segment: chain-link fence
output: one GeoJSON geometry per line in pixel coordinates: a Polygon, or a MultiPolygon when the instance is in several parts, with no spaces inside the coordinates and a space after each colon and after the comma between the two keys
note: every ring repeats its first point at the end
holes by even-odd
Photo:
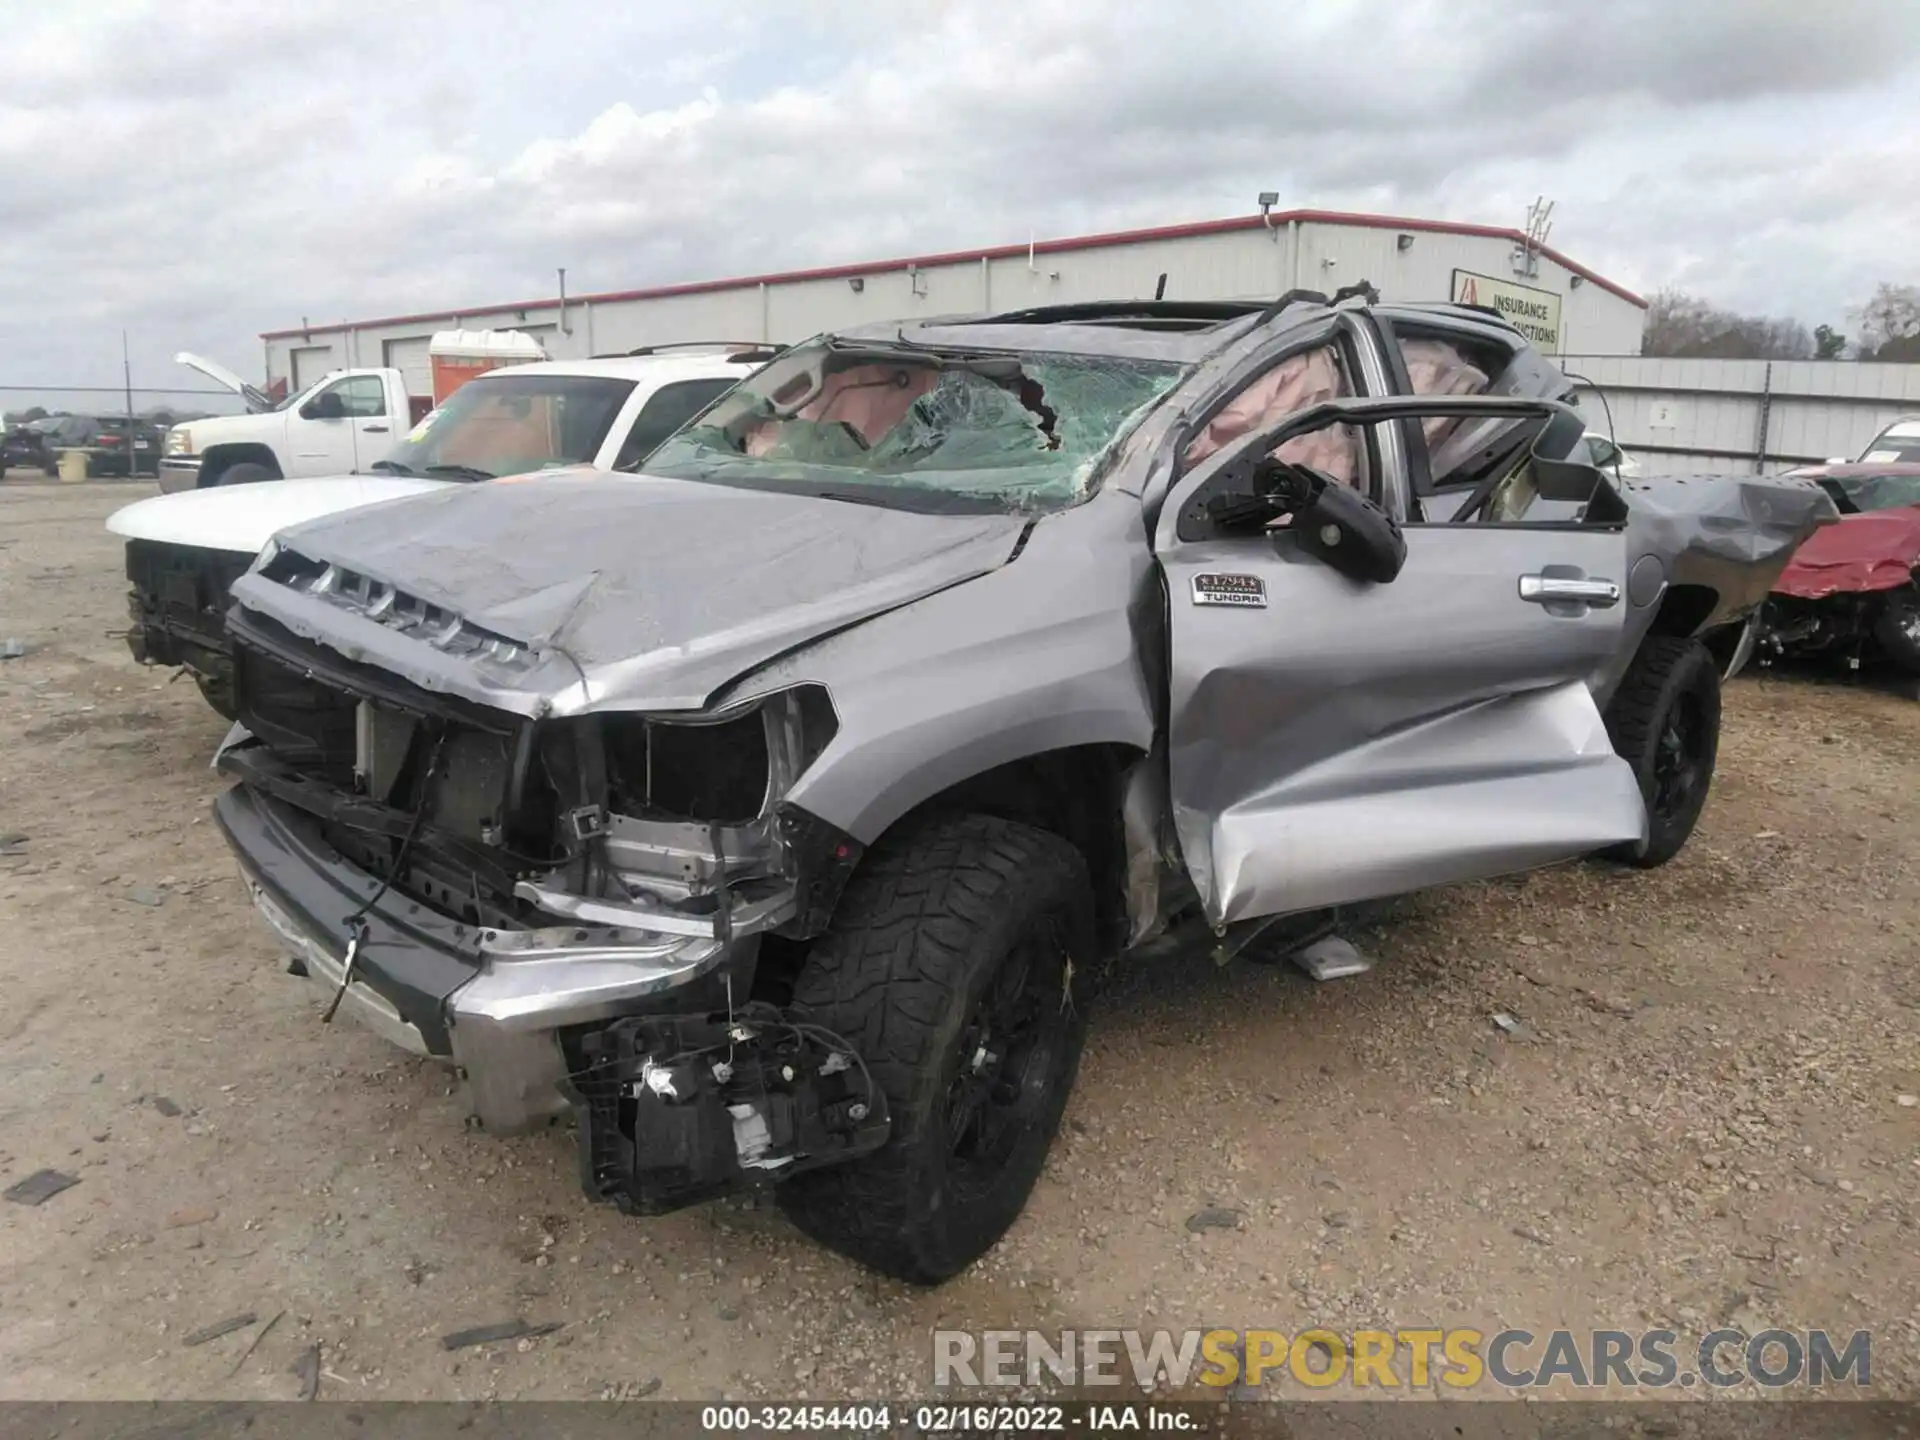
{"type": "Polygon", "coordinates": [[[0,385],[0,479],[55,478],[78,480],[93,478],[129,479],[157,477],[168,430],[172,425],[214,414],[233,413],[245,407],[231,390],[217,387],[132,387],[33,385],[0,385]]]}

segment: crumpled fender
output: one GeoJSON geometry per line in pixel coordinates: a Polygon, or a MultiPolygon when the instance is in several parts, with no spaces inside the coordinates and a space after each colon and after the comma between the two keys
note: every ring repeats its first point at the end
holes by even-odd
{"type": "Polygon", "coordinates": [[[1815,601],[1837,593],[1885,591],[1909,584],[1920,561],[1920,506],[1850,515],[1813,533],[1799,548],[1772,588],[1774,593],[1815,601]]]}

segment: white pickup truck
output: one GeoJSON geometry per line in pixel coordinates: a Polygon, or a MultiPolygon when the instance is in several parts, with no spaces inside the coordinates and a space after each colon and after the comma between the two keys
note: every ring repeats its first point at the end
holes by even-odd
{"type": "MultiPolygon", "coordinates": [[[[467,381],[427,418],[393,436],[401,442],[360,467],[370,473],[285,479],[235,487],[232,474],[196,491],[145,498],[112,513],[106,527],[126,541],[131,649],[141,663],[182,666],[192,673],[214,708],[230,714],[231,656],[223,633],[228,589],[277,530],[331,514],[446,487],[569,466],[631,473],[670,435],[775,353],[771,348],[746,345],[681,345],[588,360],[543,362],[501,368],[467,381]]],[[[274,420],[277,411],[212,423],[274,420]]],[[[397,371],[344,372],[344,375],[396,375],[397,371]]],[[[199,433],[207,422],[195,422],[183,428],[199,433]]]]}
{"type": "Polygon", "coordinates": [[[167,493],[215,486],[364,472],[388,455],[432,404],[427,397],[410,397],[402,373],[393,367],[337,370],[278,403],[219,364],[185,352],[174,357],[241,395],[250,413],[194,420],[170,429],[160,471],[160,488],[167,493]]]}

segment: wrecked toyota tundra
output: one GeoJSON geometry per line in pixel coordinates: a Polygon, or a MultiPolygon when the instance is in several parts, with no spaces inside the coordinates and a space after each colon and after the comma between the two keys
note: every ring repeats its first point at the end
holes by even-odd
{"type": "Polygon", "coordinates": [[[1601,852],[1644,867],[1670,859],[1694,827],[1715,765],[1721,663],[1797,543],[1833,514],[1817,485],[1773,478],[1612,483],[1590,464],[1566,379],[1494,315],[1465,307],[1370,304],[1296,293],[1271,303],[1120,302],[870,326],[797,345],[696,418],[632,477],[568,471],[427,495],[282,531],[232,591],[238,724],[215,761],[236,782],[216,808],[256,904],[327,1006],[459,1069],[478,1120],[501,1133],[573,1116],[587,1193],[650,1214],[765,1181],[805,1232],[882,1271],[926,1283],[959,1271],[1006,1231],[1036,1181],[1075,1074],[1094,988],[1128,953],[1187,934],[1224,956],[1281,918],[1601,852]]]}

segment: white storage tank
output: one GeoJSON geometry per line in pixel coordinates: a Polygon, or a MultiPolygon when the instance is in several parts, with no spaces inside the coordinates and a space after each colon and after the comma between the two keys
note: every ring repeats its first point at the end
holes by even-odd
{"type": "Polygon", "coordinates": [[[432,376],[432,402],[437,408],[460,386],[476,376],[504,366],[543,360],[550,358],[537,340],[517,330],[449,330],[435,333],[431,338],[429,353],[432,376]]]}

